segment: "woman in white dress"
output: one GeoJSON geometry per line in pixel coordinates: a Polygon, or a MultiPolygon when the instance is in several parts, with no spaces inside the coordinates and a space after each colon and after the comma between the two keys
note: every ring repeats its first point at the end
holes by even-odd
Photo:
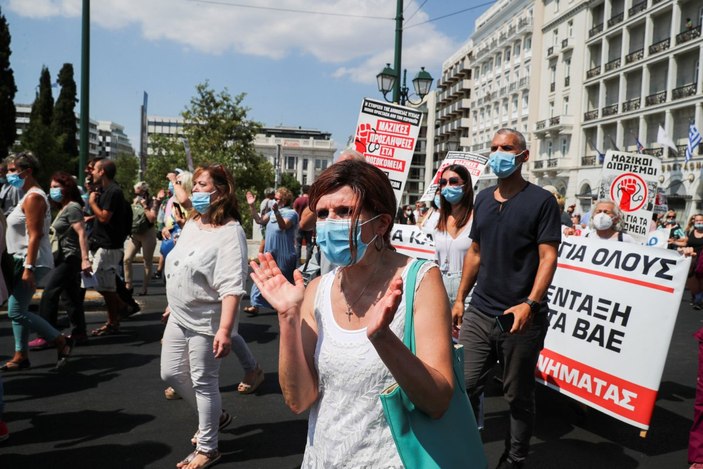
{"type": "Polygon", "coordinates": [[[453,390],[449,307],[437,266],[427,262],[419,272],[416,291],[405,291],[406,272],[413,260],[396,252],[390,244],[390,234],[396,210],[395,197],[387,176],[374,166],[358,161],[344,161],[331,166],[320,175],[310,190],[310,207],[317,216],[317,241],[324,255],[339,267],[311,282],[306,291],[301,273],[296,270],[294,285],[287,281],[270,254],[259,255],[260,265],[249,263],[254,270],[252,278],[264,296],[278,312],[280,329],[279,378],[286,403],[296,413],[311,409],[303,467],[403,467],[384,415],[379,394],[395,381],[403,388],[416,407],[434,418],[440,417],[448,407],[453,390]],[[402,342],[405,318],[405,304],[407,295],[414,295],[416,356],[402,342]]]}

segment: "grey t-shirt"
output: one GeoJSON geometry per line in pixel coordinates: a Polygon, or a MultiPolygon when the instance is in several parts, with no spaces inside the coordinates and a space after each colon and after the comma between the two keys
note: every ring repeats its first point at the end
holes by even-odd
{"type": "Polygon", "coordinates": [[[75,202],[69,202],[59,213],[53,222],[51,227],[54,232],[60,239],[60,244],[64,258],[71,256],[81,257],[80,245],[78,235],[71,225],[83,219],[83,212],[81,206],[75,202]]]}

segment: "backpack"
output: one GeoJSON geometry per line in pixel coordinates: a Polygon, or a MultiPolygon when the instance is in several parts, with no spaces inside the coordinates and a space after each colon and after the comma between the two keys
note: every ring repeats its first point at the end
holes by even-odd
{"type": "Polygon", "coordinates": [[[139,234],[143,233],[147,230],[153,225],[148,219],[146,215],[144,207],[141,203],[136,203],[131,205],[131,217],[130,215],[131,230],[130,234],[139,234]]]}

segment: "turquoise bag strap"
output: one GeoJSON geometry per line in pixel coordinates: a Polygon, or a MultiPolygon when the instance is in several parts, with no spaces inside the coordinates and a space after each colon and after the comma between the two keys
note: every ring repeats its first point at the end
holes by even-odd
{"type": "Polygon", "coordinates": [[[415,290],[417,279],[417,275],[420,269],[427,260],[416,259],[410,267],[408,273],[405,286],[406,300],[406,314],[405,321],[403,342],[410,350],[415,355],[414,313],[413,315],[415,290]]]}

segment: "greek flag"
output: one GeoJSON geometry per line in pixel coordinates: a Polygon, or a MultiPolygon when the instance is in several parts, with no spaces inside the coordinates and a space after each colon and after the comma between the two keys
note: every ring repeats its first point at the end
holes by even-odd
{"type": "Polygon", "coordinates": [[[689,127],[689,136],[688,143],[685,154],[685,162],[689,161],[692,157],[695,150],[702,141],[703,140],[700,133],[693,122],[689,127]]]}

